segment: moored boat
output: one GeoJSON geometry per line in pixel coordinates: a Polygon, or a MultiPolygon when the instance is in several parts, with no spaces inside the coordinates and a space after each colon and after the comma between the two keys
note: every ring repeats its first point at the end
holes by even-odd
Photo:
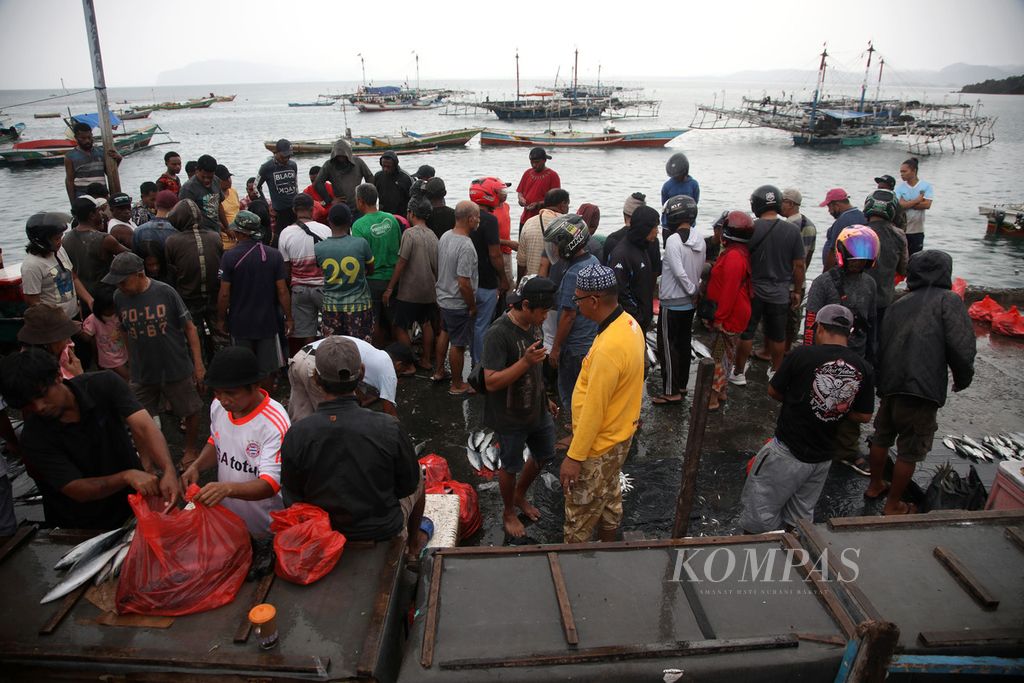
{"type": "MultiPolygon", "coordinates": [[[[54,166],[63,164],[65,155],[75,147],[75,140],[61,139],[50,139],[46,140],[33,140],[16,143],[13,149],[0,151],[0,166],[54,166]]],[[[154,135],[162,131],[159,125],[154,124],[145,128],[128,133],[115,134],[114,139],[115,148],[123,157],[148,147],[154,135]]]]}
{"type": "Polygon", "coordinates": [[[18,122],[8,127],[0,128],[0,142],[8,142],[19,139],[25,128],[25,123],[18,122]]]}
{"type": "MultiPolygon", "coordinates": [[[[483,129],[477,128],[468,128],[421,134],[412,132],[396,135],[378,135],[345,137],[356,155],[371,155],[390,150],[399,153],[425,152],[442,147],[456,147],[463,146],[483,129]]],[[[291,141],[293,154],[329,154],[337,138],[332,139],[291,141]]],[[[265,141],[264,145],[270,151],[274,151],[276,141],[265,141]]]]}
{"type": "Polygon", "coordinates": [[[43,119],[58,118],[62,115],[58,112],[40,112],[33,115],[35,119],[43,119]]]}
{"type": "Polygon", "coordinates": [[[205,98],[203,99],[191,100],[183,102],[165,102],[152,105],[151,110],[171,110],[208,108],[217,100],[214,98],[205,98]]]}
{"type": "Polygon", "coordinates": [[[123,120],[138,120],[148,118],[155,109],[149,108],[140,108],[138,109],[126,109],[117,112],[119,117],[123,120]]]}
{"type": "Polygon", "coordinates": [[[646,147],[663,147],[688,129],[668,129],[626,132],[619,131],[613,128],[607,128],[601,133],[592,133],[581,131],[567,131],[521,132],[486,129],[481,132],[481,145],[573,147],[604,147],[608,148],[621,147],[641,148],[646,147]]]}
{"type": "Polygon", "coordinates": [[[986,236],[1024,237],[1024,204],[1012,204],[986,205],[979,206],[979,214],[987,216],[986,236]]]}

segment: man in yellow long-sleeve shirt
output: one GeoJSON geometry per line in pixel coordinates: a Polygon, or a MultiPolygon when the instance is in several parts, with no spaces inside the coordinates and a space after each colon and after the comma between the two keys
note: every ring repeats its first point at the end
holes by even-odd
{"type": "Polygon", "coordinates": [[[645,335],[637,322],[618,305],[615,272],[606,266],[593,265],[581,270],[577,277],[575,300],[581,314],[598,323],[598,333],[585,359],[573,393],[572,406],[573,438],[560,470],[560,479],[565,495],[564,539],[566,543],[589,542],[596,526],[600,541],[615,541],[622,515],[620,473],[638,423],[643,389],[645,335]]]}

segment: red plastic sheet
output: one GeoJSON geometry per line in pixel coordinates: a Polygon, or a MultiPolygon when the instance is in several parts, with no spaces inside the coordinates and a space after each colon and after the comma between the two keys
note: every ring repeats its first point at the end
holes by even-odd
{"type": "Polygon", "coordinates": [[[959,277],[954,279],[951,289],[963,300],[965,296],[967,284],[968,284],[965,279],[959,277]]]}
{"type": "Polygon", "coordinates": [[[448,463],[445,458],[435,454],[429,454],[419,459],[420,464],[424,470],[424,482],[426,488],[438,483],[452,479],[448,463]]]}
{"type": "Polygon", "coordinates": [[[993,315],[991,328],[993,332],[1007,336],[1024,337],[1024,316],[1021,315],[1017,307],[1013,306],[1007,311],[999,313],[993,315]]]}
{"type": "Polygon", "coordinates": [[[993,315],[1004,312],[1003,308],[987,294],[983,299],[971,305],[968,310],[969,315],[973,320],[992,322],[993,315]]]}
{"type": "Polygon", "coordinates": [[[477,491],[472,485],[452,480],[447,480],[427,487],[424,492],[432,494],[455,494],[459,496],[460,502],[460,512],[459,517],[460,535],[463,539],[470,537],[480,529],[482,522],[478,501],[477,491]]]}
{"type": "Polygon", "coordinates": [[[340,559],[346,542],[345,535],[332,529],[328,513],[319,507],[304,503],[297,503],[283,510],[271,512],[271,530],[274,534],[274,549],[276,557],[275,571],[278,576],[294,583],[305,585],[315,582],[331,571],[340,559]]]}
{"type": "MultiPolygon", "coordinates": [[[[222,505],[209,507],[197,503],[192,510],[173,509],[166,514],[161,511],[163,503],[157,498],[152,505],[140,494],[131,494],[128,499],[138,521],[135,535],[122,567],[116,595],[117,613],[177,616],[210,610],[232,602],[245,579],[252,560],[251,542],[245,521],[222,505]]],[[[200,488],[192,484],[185,495],[190,502],[200,488]]]]}

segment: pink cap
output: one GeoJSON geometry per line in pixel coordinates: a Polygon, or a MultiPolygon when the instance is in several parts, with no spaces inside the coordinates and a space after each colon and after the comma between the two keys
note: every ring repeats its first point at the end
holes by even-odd
{"type": "Polygon", "coordinates": [[[824,201],[819,204],[820,207],[825,207],[831,202],[848,200],[849,196],[847,192],[841,188],[833,188],[828,191],[824,200],[824,201]]]}

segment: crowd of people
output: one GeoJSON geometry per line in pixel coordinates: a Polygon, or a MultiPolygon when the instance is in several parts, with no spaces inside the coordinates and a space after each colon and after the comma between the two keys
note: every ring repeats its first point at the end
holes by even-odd
{"type": "Polygon", "coordinates": [[[975,343],[963,303],[950,291],[952,259],[942,251],[923,251],[924,220],[934,194],[912,158],[901,167],[902,184],[882,175],[861,209],[841,187],[829,190],[822,204],[835,219],[823,242],[823,273],[806,287],[806,268],[815,256],[816,226],[801,212],[802,192],[763,184],[751,193],[749,206],[721,213],[707,237],[698,227],[700,188],[683,153],[670,157],[658,206],[636,191],[624,199],[621,229],[598,235],[599,207],[583,202],[575,211],[546,150],[535,147],[516,189],[520,225],[512,231],[510,184],[492,176],[473,180],[463,199],[448,207],[446,183],[426,164],[410,176],[392,151],[381,155],[376,173],[341,139],[301,190],[290,141],[282,139],[239,197],[228,168],[206,153],[183,166],[179,154],[167,152],[163,174],[141,185],[139,200],[106,190],[105,159],[87,125],[75,126],[77,146],[65,164],[70,213],[42,212],[29,217],[22,277],[28,310],[19,338],[24,348],[0,362],[0,395],[26,416],[18,447],[41,490],[48,524],[112,529],[127,515],[126,491],[161,496],[169,508],[208,469],[217,473],[195,498],[206,505],[223,503],[245,520],[255,538],[269,534],[269,513],[295,502],[314,503],[329,512],[333,526],[353,539],[382,540],[403,533],[414,557],[432,528],[423,517],[423,482],[411,443],[398,418],[397,378],[424,372],[457,400],[482,394],[485,426],[497,434],[504,531],[517,538],[540,513],[526,497],[541,469],[561,451],[566,543],[614,539],[622,519],[620,471],[638,427],[646,379],[652,372],[647,333],[653,336],[661,382],[650,403],[671,409],[688,394],[691,336],[701,325],[714,335],[715,374],[709,410],[720,410],[731,387],[745,388],[752,356],[768,360],[769,395],[782,403],[774,438],[758,452],[743,492],[742,528],[750,533],[782,528],[810,517],[833,458],[872,476],[866,495],[886,498],[887,515],[911,511],[900,499],[915,465],[930,447],[950,368],[958,391],[971,384],[975,343]],[[168,415],[179,421],[186,439],[177,469],[158,425],[168,415]],[[881,397],[867,459],[861,452],[861,424],[871,421],[876,390],[881,397]],[[882,479],[886,454],[894,443],[899,455],[891,484],[882,479]],[[283,380],[290,391],[286,406],[271,397],[283,380]],[[910,294],[896,300],[895,278],[905,276],[910,294]],[[198,433],[203,406],[209,405],[210,434],[198,433]],[[765,345],[753,347],[761,327],[765,345]]]}

